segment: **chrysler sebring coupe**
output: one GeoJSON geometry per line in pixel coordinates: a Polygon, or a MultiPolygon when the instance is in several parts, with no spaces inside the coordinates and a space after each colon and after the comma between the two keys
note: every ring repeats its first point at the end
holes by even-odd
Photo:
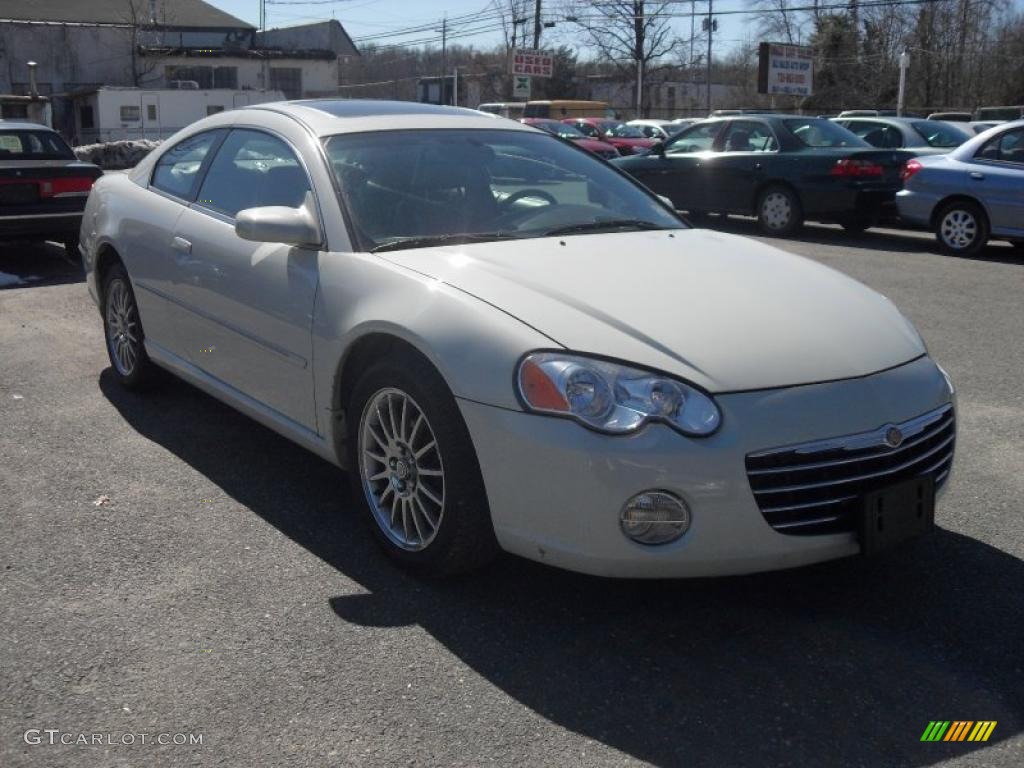
{"type": "Polygon", "coordinates": [[[477,567],[502,550],[563,568],[609,576],[654,577],[729,574],[790,567],[858,553],[872,554],[932,529],[936,494],[950,478],[956,430],[954,389],[909,322],[888,299],[829,268],[741,237],[688,228],[669,206],[629,177],[583,150],[531,128],[461,109],[406,103],[323,100],[260,105],[210,116],[176,134],[129,173],[101,177],[88,199],[81,237],[90,291],[100,309],[113,374],[125,388],[143,388],[157,367],[170,371],[347,471],[356,501],[387,554],[418,573],[441,576],[477,567]]]}

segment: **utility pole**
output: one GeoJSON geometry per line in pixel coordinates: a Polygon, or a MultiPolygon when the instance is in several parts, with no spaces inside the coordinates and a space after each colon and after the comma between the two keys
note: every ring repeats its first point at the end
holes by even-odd
{"type": "Polygon", "coordinates": [[[534,31],[533,42],[533,49],[539,49],[542,24],[541,19],[542,0],[536,0],[535,5],[534,31]]]}
{"type": "Polygon", "coordinates": [[[447,28],[446,13],[443,18],[441,31],[442,35],[442,64],[441,68],[442,76],[446,76],[447,72],[447,59],[446,46],[447,28]]]}
{"type": "Polygon", "coordinates": [[[266,41],[265,37],[266,31],[266,4],[265,0],[260,0],[259,11],[259,20],[261,33],[260,42],[262,87],[264,91],[269,90],[268,73],[266,53],[266,41]]]}
{"type": "Polygon", "coordinates": [[[708,112],[710,115],[711,109],[711,87],[712,65],[712,40],[714,23],[713,16],[713,0],[709,0],[709,7],[707,23],[708,38],[707,51],[706,74],[707,79],[706,86],[706,95],[708,112]]]}
{"type": "Polygon", "coordinates": [[[636,63],[636,115],[638,119],[643,118],[643,106],[642,95],[643,89],[644,39],[645,7],[644,2],[635,2],[634,7],[636,14],[634,21],[634,39],[636,63]]]}
{"type": "Polygon", "coordinates": [[[690,72],[690,76],[691,88],[694,81],[694,66],[695,62],[694,57],[695,27],[695,18],[696,14],[695,9],[695,4],[696,0],[691,0],[691,32],[689,44],[689,57],[688,68],[690,72]]]}

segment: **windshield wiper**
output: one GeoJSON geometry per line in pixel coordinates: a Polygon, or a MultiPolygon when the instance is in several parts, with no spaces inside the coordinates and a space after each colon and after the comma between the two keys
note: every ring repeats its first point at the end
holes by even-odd
{"type": "Polygon", "coordinates": [[[653,230],[666,228],[661,225],[649,221],[636,219],[608,219],[581,223],[560,227],[544,232],[542,236],[555,236],[576,233],[581,233],[614,229],[653,230]]]}
{"type": "Polygon", "coordinates": [[[486,242],[500,240],[516,239],[515,235],[499,232],[490,233],[459,233],[430,236],[399,238],[385,242],[372,248],[370,252],[378,252],[428,247],[441,245],[486,242]]]}

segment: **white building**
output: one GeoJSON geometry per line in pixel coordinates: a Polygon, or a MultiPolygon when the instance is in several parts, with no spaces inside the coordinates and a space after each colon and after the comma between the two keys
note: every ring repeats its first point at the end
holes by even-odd
{"type": "Polygon", "coordinates": [[[81,92],[72,97],[75,132],[79,145],[126,139],[164,139],[186,126],[206,116],[246,105],[283,100],[285,95],[279,91],[244,90],[154,89],[125,88],[107,86],[90,92],[81,92]]]}
{"type": "Polygon", "coordinates": [[[337,20],[260,33],[252,26],[200,0],[0,0],[0,93],[28,94],[28,60],[37,62],[38,93],[52,97],[55,127],[74,141],[77,118],[71,111],[70,95],[108,85],[157,89],[169,87],[173,81],[195,81],[200,89],[280,90],[289,98],[337,94],[339,60],[359,54],[337,20]]]}

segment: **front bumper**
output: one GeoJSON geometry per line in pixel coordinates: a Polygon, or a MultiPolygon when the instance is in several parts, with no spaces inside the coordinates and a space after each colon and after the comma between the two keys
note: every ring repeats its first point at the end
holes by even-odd
{"type": "Polygon", "coordinates": [[[860,547],[853,533],[793,537],[775,531],[765,521],[749,488],[744,461],[746,454],[773,447],[870,430],[887,423],[904,421],[950,402],[952,396],[941,372],[929,358],[923,357],[898,368],[859,379],[781,389],[718,396],[723,416],[722,428],[710,438],[688,439],[664,425],[653,424],[630,437],[611,437],[593,432],[571,421],[458,401],[477,450],[498,542],[509,552],[567,569],[605,576],[650,578],[738,574],[799,566],[858,553],[860,547]],[[628,497],[649,489],[667,490],[685,499],[692,511],[690,530],[676,542],[651,548],[626,539],[619,527],[619,511],[628,497]]]}

